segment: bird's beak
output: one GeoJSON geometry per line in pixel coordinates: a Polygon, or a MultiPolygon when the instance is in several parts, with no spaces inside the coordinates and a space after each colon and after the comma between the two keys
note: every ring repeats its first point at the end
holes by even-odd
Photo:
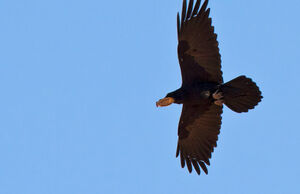
{"type": "Polygon", "coordinates": [[[175,102],[175,99],[171,97],[166,97],[162,99],[160,99],[160,100],[156,102],[156,106],[158,107],[162,107],[167,106],[175,102]]]}

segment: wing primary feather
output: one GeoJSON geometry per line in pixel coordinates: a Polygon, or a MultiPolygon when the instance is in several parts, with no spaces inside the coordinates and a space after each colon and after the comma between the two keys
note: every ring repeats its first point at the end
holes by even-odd
{"type": "Polygon", "coordinates": [[[185,20],[186,14],[186,0],[183,0],[182,12],[181,19],[181,29],[185,20]]]}
{"type": "MultiPolygon", "coordinates": [[[[210,13],[210,8],[208,8],[205,13],[205,16],[206,14],[208,18],[210,13]]],[[[211,21],[210,19],[210,24],[209,24],[211,27],[211,21]]]]}
{"type": "Polygon", "coordinates": [[[198,15],[201,15],[206,9],[208,4],[208,0],[205,0],[205,1],[202,6],[200,10],[198,15]]]}
{"type": "Polygon", "coordinates": [[[209,158],[208,160],[207,158],[205,162],[205,160],[203,160],[209,167],[210,163],[209,158]]]}
{"type": "Polygon", "coordinates": [[[196,160],[192,160],[192,165],[193,163],[194,168],[196,171],[199,176],[200,174],[200,169],[198,164],[196,160]]]}
{"type": "MultiPolygon", "coordinates": [[[[206,11],[202,14],[197,16],[199,16],[199,23],[201,23],[201,26],[208,26],[206,25],[210,26],[211,24],[211,18],[209,18],[209,10],[208,12],[206,11]]],[[[208,29],[210,28],[209,26],[208,29]]]]}
{"type": "Polygon", "coordinates": [[[193,11],[192,16],[193,16],[197,15],[201,2],[201,0],[197,0],[193,11]]]}
{"type": "Polygon", "coordinates": [[[180,20],[179,11],[177,14],[177,32],[178,38],[179,40],[180,30],[180,20]]]}
{"type": "Polygon", "coordinates": [[[192,167],[191,162],[189,158],[187,158],[186,161],[189,173],[190,172],[191,174],[192,170],[192,167]]]}
{"type": "Polygon", "coordinates": [[[192,13],[193,9],[194,0],[190,0],[189,3],[187,14],[186,19],[189,19],[192,13]]]}
{"type": "Polygon", "coordinates": [[[208,174],[208,171],[206,166],[203,162],[199,161],[199,163],[202,169],[205,173],[206,174],[208,174]]]}
{"type": "Polygon", "coordinates": [[[183,169],[185,166],[185,160],[182,152],[180,152],[180,156],[181,166],[183,169]]]}
{"type": "MultiPolygon", "coordinates": [[[[202,161],[203,160],[207,165],[210,165],[209,159],[207,158],[209,158],[207,154],[201,149],[203,148],[199,149],[199,154],[200,152],[203,157],[202,161]]],[[[201,147],[202,147],[202,146],[201,145],[201,147]]]]}
{"type": "Polygon", "coordinates": [[[177,145],[176,155],[176,159],[178,157],[179,153],[179,145],[177,145]]]}

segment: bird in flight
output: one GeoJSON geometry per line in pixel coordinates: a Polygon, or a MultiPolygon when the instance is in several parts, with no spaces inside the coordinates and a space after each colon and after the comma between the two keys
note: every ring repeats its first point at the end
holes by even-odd
{"type": "Polygon", "coordinates": [[[201,0],[197,0],[195,4],[193,0],[190,0],[188,4],[183,0],[182,12],[181,17],[177,13],[178,51],[178,57],[181,70],[182,84],[180,88],[167,94],[166,97],[156,102],[156,107],[162,107],[167,106],[173,103],[179,104],[183,104],[181,116],[178,128],[178,142],[177,146],[176,157],[180,155],[180,159],[182,168],[186,166],[191,174],[193,167],[198,174],[200,174],[200,168],[207,174],[208,172],[207,167],[210,163],[211,155],[217,145],[218,135],[220,133],[222,108],[224,103],[229,108],[237,113],[248,112],[249,109],[253,109],[262,99],[261,93],[255,82],[245,76],[240,76],[226,83],[223,82],[221,67],[221,60],[218,45],[217,36],[214,32],[214,28],[211,23],[211,19],[209,16],[210,9],[207,8],[208,0],[205,0],[200,9],[201,0]]]}

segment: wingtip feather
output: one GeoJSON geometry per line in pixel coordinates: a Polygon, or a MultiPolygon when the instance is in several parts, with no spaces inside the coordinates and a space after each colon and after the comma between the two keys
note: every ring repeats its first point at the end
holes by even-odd
{"type": "Polygon", "coordinates": [[[201,2],[201,0],[197,0],[195,4],[195,5],[192,15],[193,16],[197,15],[198,13],[201,2]]]}
{"type": "Polygon", "coordinates": [[[208,0],[205,0],[205,1],[202,6],[199,12],[199,16],[200,15],[206,10],[208,4],[208,0]]]}
{"type": "Polygon", "coordinates": [[[182,153],[180,153],[180,155],[181,167],[184,168],[185,166],[185,160],[182,153]]]}
{"type": "Polygon", "coordinates": [[[200,166],[205,173],[206,174],[208,174],[208,171],[206,165],[202,162],[201,161],[199,162],[200,166]]]}
{"type": "Polygon", "coordinates": [[[177,145],[176,154],[176,159],[179,155],[179,145],[177,145]]]}
{"type": "Polygon", "coordinates": [[[180,23],[180,16],[178,11],[177,16],[177,31],[178,37],[179,39],[180,31],[180,26],[181,28],[180,23]]]}
{"type": "Polygon", "coordinates": [[[200,169],[198,164],[197,161],[193,160],[192,159],[192,163],[194,167],[194,168],[196,171],[199,176],[200,174],[200,169]]]}
{"type": "Polygon", "coordinates": [[[186,162],[189,173],[193,172],[192,171],[192,167],[191,162],[189,159],[186,159],[186,162]]]}
{"type": "Polygon", "coordinates": [[[187,14],[186,19],[189,19],[192,14],[193,8],[194,0],[190,0],[189,2],[187,14]]]}
{"type": "Polygon", "coordinates": [[[186,14],[186,0],[183,0],[182,10],[181,21],[181,27],[182,27],[185,20],[186,14]]]}

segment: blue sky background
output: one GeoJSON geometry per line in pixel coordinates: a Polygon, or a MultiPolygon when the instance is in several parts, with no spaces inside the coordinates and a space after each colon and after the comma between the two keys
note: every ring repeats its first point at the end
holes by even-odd
{"type": "Polygon", "coordinates": [[[299,183],[300,173],[299,139],[300,135],[299,120],[299,88],[300,1],[258,0],[249,1],[231,0],[211,0],[209,6],[220,45],[225,82],[244,74],[254,79],[261,88],[264,98],[257,108],[246,114],[237,114],[224,107],[223,123],[217,147],[212,157],[208,175],[189,174],[186,169],[181,169],[179,159],[175,158],[177,139],[177,126],[182,106],[176,105],[161,109],[155,108],[155,101],[180,86],[181,78],[177,58],[176,13],[181,10],[182,0],[153,0],[149,1],[131,0],[124,1],[72,0],[26,0],[1,0],[0,5],[0,119],[0,194],[100,194],[104,193],[119,194],[187,193],[224,194],[265,194],[300,193],[299,183]]]}

